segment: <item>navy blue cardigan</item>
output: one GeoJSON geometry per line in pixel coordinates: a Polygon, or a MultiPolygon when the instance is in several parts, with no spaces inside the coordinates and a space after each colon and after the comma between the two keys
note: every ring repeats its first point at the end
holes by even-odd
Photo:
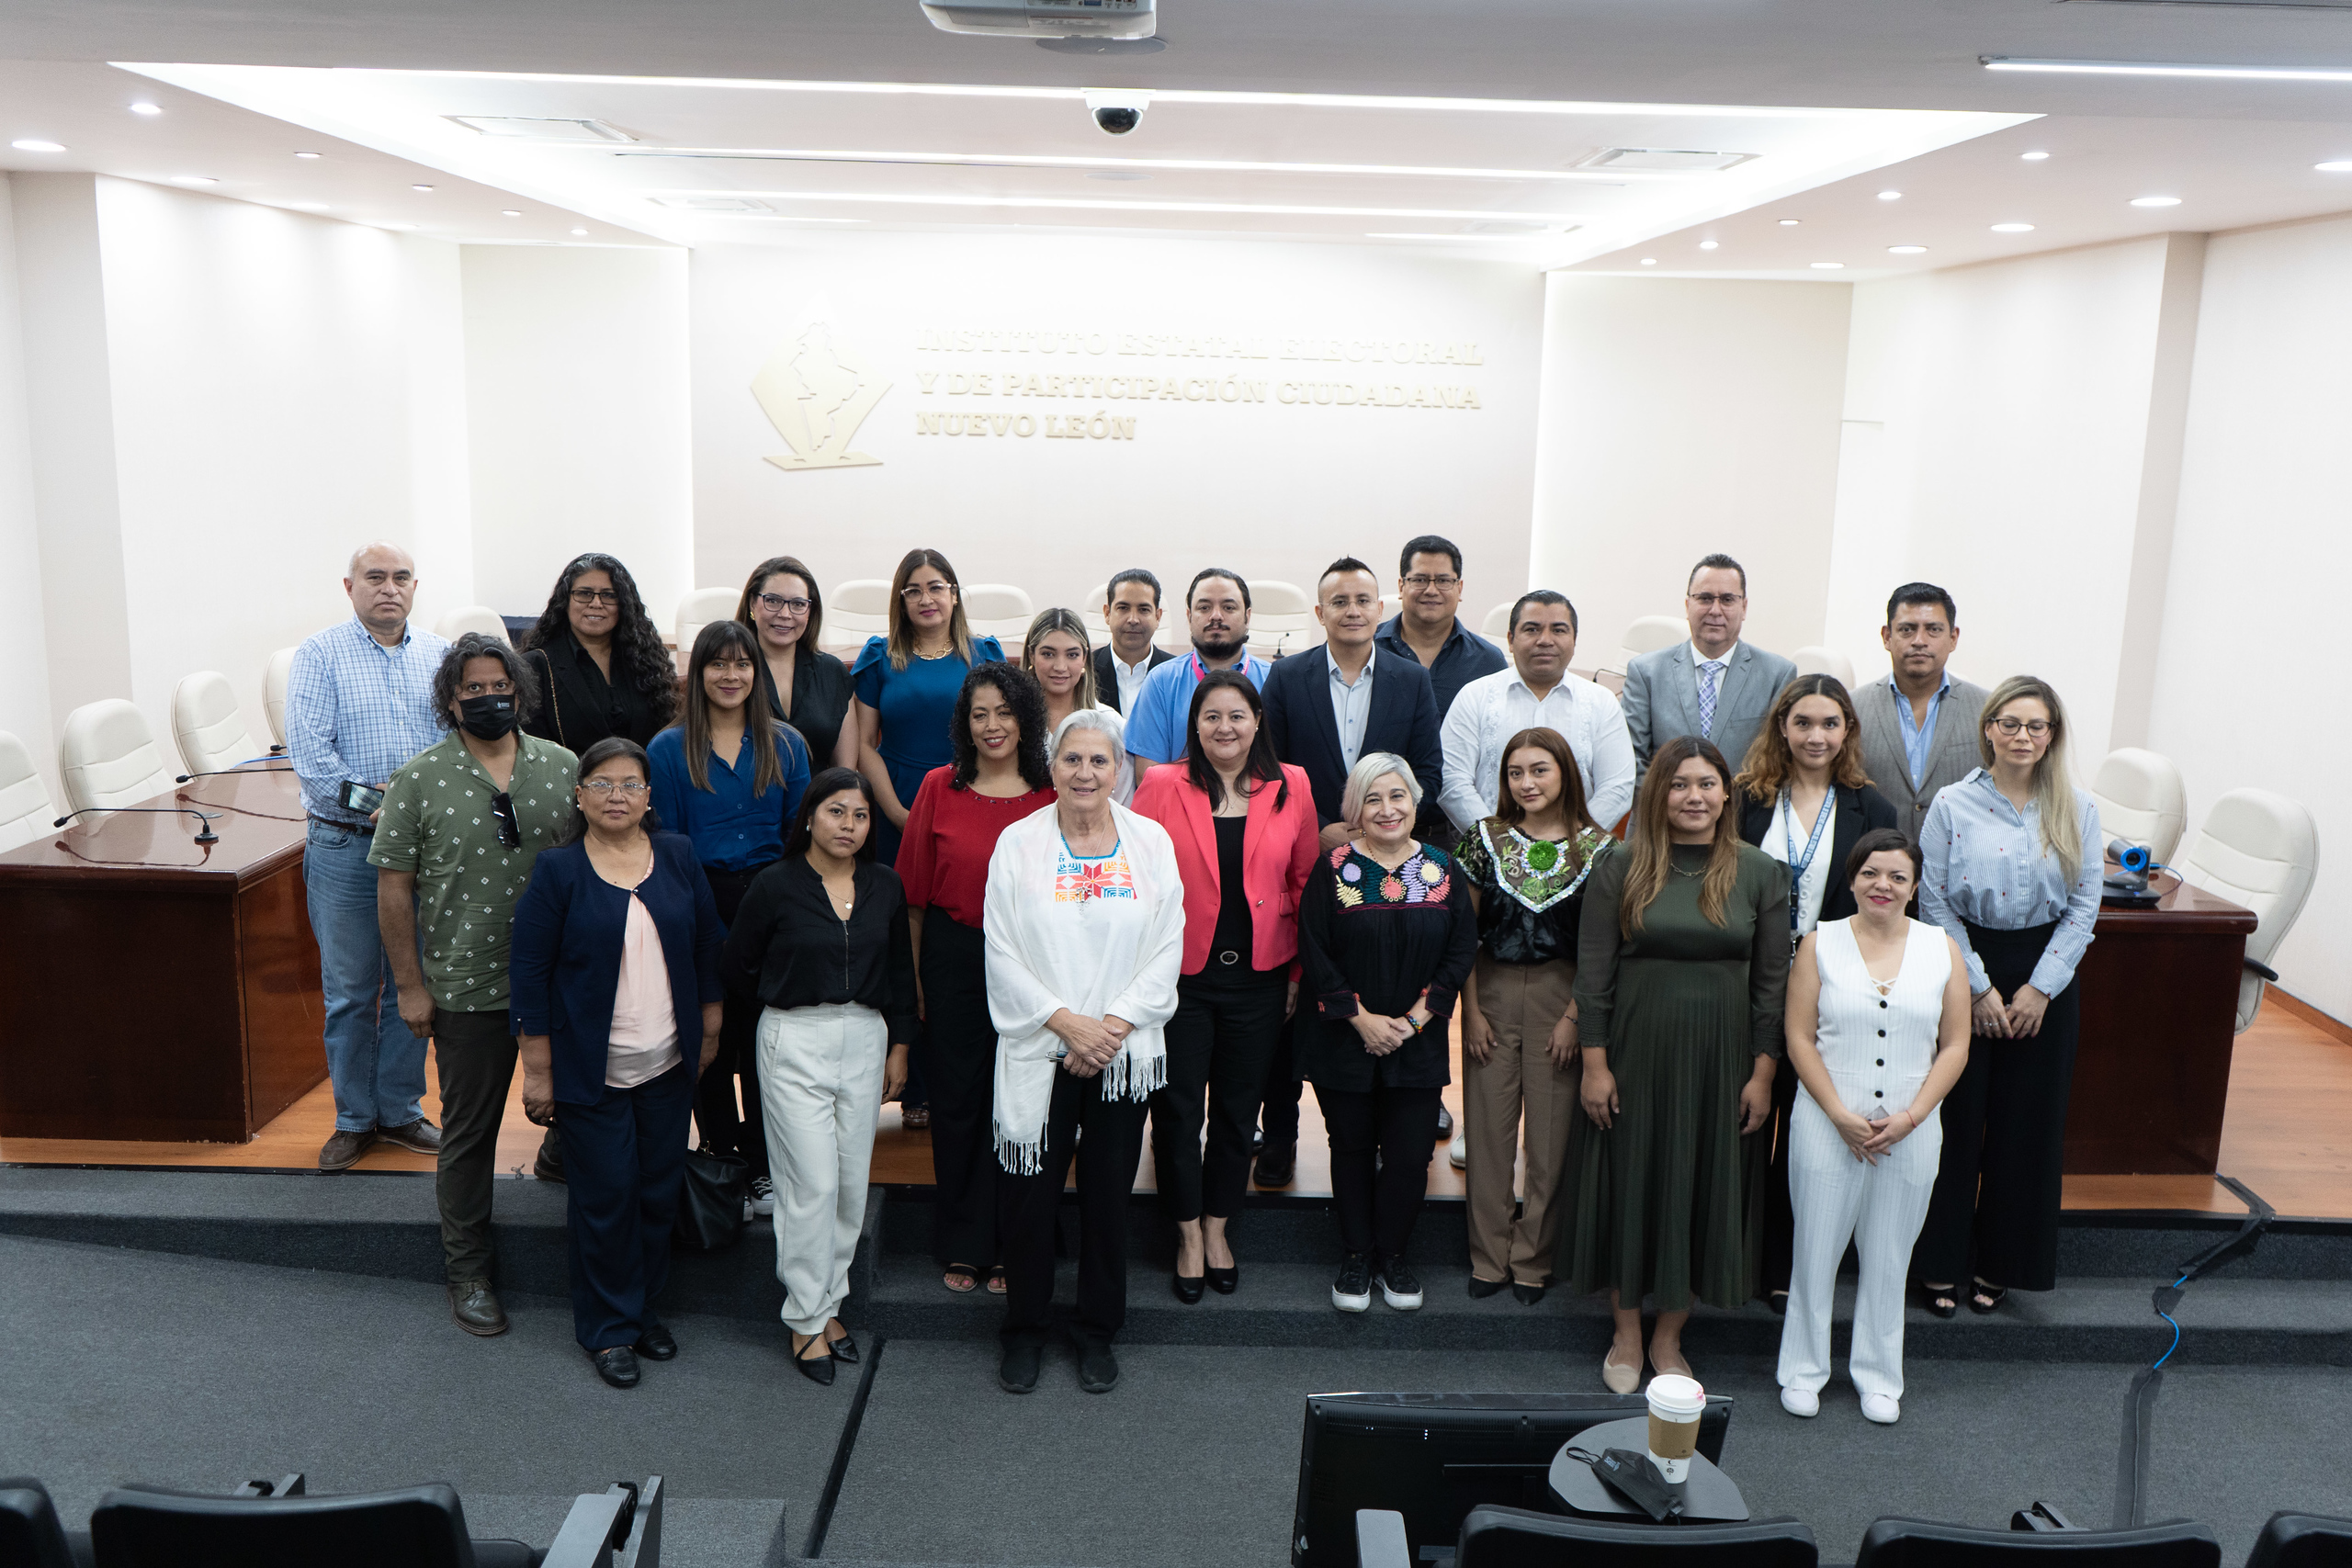
{"type": "MultiPolygon", "coordinates": [[[[630,894],[597,874],[581,840],[540,852],[514,913],[511,968],[513,1021],[516,1033],[550,1036],[555,1099],[561,1103],[594,1104],[604,1093],[608,1043],[630,894]]],[[[653,831],[654,867],[638,892],[654,920],[664,955],[677,1019],[680,1051],[688,1062],[697,1061],[703,1038],[700,1007],[723,999],[718,964],[726,932],[691,840],[680,833],[653,831]]]]}

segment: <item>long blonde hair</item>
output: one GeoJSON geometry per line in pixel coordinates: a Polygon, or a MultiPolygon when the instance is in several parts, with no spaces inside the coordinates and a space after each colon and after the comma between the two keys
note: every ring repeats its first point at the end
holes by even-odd
{"type": "Polygon", "coordinates": [[[949,624],[952,649],[968,666],[973,660],[973,646],[957,576],[943,554],[928,548],[916,548],[905,555],[894,574],[888,608],[886,653],[893,670],[904,671],[912,654],[915,636],[911,618],[907,615],[904,592],[914,571],[926,567],[936,569],[955,592],[949,624]]]}
{"type": "Polygon", "coordinates": [[[2071,885],[2079,873],[2084,852],[2066,743],[2068,727],[2062,701],[2050,684],[2037,677],[2019,675],[2004,680],[1990,694],[1982,711],[1979,740],[1984,767],[1991,773],[1997,758],[1995,744],[1986,732],[2010,702],[2030,698],[2042,703],[2052,724],[2048,747],[2035,766],[2031,782],[2031,798],[2039,812],[2041,839],[2045,852],[2057,856],[2067,883],[2071,885]]]}
{"type": "Polygon", "coordinates": [[[1737,829],[1737,809],[1732,795],[1732,772],[1720,750],[1708,739],[1683,735],[1661,745],[1652,758],[1636,803],[1625,846],[1630,861],[1620,900],[1621,934],[1629,936],[1643,928],[1646,909],[1663,892],[1671,873],[1672,831],[1668,804],[1673,778],[1683,762],[1698,757],[1721,777],[1724,798],[1701,891],[1700,909],[1708,922],[1721,927],[1736,880],[1741,842],[1737,829]]]}
{"type": "Polygon", "coordinates": [[[1052,607],[1036,614],[1028,628],[1022,648],[1022,665],[1034,674],[1035,647],[1045,636],[1059,631],[1074,637],[1081,650],[1081,677],[1071,696],[1075,708],[1089,708],[1098,705],[1098,701],[1091,640],[1082,620],[1075,612],[1064,607],[1052,607]]]}

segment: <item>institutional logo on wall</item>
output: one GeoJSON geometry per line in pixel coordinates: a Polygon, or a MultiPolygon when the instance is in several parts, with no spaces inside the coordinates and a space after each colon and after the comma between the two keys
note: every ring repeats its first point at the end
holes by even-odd
{"type": "Polygon", "coordinates": [[[857,430],[891,385],[873,369],[863,353],[844,342],[829,305],[821,299],[813,303],[787,340],[774,354],[750,385],[753,396],[791,450],[791,455],[770,455],[766,460],[786,471],[879,465],[881,458],[850,449],[857,430]]]}

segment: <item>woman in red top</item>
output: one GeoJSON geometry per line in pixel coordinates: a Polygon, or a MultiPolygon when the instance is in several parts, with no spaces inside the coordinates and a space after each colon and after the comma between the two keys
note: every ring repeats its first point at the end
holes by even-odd
{"type": "Polygon", "coordinates": [[[1187,1304],[1201,1300],[1204,1284],[1228,1294],[1238,1286],[1238,1270],[1225,1231],[1245,1195],[1254,1128],[1272,1053],[1296,999],[1297,904],[1317,851],[1317,823],[1305,770],[1276,761],[1256,685],[1240,671],[1208,674],[1193,694],[1184,761],[1150,768],[1136,794],[1133,808],[1168,829],[1185,886],[1185,938],[1178,1010],[1166,1028],[1167,1081],[1149,1102],[1160,1199],[1180,1231],[1173,1291],[1187,1304]],[[1205,1158],[1199,1144],[1205,1098],[1210,1124],[1205,1158]]]}
{"type": "Polygon", "coordinates": [[[982,909],[989,859],[1002,829],[1053,801],[1042,693],[1029,674],[1003,662],[989,661],[973,668],[957,694],[950,730],[955,761],[925,774],[908,815],[895,868],[906,889],[924,1024],[917,1052],[931,1098],[931,1135],[934,1170],[933,1248],[948,1290],[969,1293],[985,1274],[990,1292],[1003,1293],[996,1226],[993,1077],[998,1043],[986,993],[982,909]]]}

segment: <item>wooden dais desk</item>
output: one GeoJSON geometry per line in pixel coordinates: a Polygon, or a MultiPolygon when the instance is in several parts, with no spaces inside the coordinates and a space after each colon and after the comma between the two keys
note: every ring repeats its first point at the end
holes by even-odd
{"type": "Polygon", "coordinates": [[[302,864],[306,828],[298,782],[283,762],[269,768],[198,780],[141,807],[190,807],[213,815],[219,843],[197,845],[194,816],[118,813],[84,818],[43,839],[0,855],[0,1134],[8,1136],[242,1143],[325,1077],[320,957],[307,917],[302,864]]]}
{"type": "Polygon", "coordinates": [[[2153,885],[2165,888],[2155,908],[2102,908],[2075,983],[2081,987],[2081,1036],[2065,1129],[2064,1168],[2066,1174],[2211,1174],[2217,1168],[2229,1082],[2245,940],[2256,927],[2254,912],[2161,873],[2153,885]]]}

